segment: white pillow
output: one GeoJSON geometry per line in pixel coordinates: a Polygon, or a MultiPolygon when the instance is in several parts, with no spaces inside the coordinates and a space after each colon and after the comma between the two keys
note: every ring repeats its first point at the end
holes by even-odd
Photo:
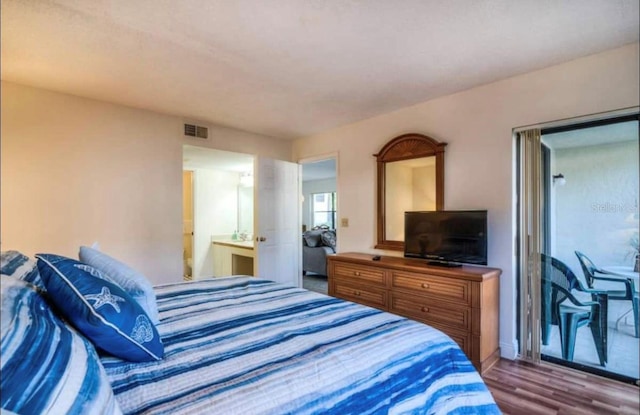
{"type": "Polygon", "coordinates": [[[81,245],[79,252],[79,260],[97,269],[120,286],[143,308],[154,324],[159,323],[159,318],[155,293],[152,285],[148,279],[142,274],[131,268],[127,265],[95,249],[81,245]]]}

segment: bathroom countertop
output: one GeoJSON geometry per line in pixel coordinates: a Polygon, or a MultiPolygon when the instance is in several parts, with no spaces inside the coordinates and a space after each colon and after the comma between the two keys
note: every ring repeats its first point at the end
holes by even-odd
{"type": "Polygon", "coordinates": [[[215,240],[211,243],[215,244],[234,247],[249,249],[253,249],[254,247],[254,242],[251,240],[244,241],[222,240],[215,240]]]}

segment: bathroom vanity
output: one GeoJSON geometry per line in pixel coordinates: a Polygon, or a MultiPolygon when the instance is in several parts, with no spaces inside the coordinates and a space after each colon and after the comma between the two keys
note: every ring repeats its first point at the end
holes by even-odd
{"type": "Polygon", "coordinates": [[[254,275],[253,271],[254,249],[254,242],[251,240],[244,241],[221,240],[217,241],[213,241],[213,259],[214,264],[213,275],[216,277],[220,277],[232,275],[254,275]]]}

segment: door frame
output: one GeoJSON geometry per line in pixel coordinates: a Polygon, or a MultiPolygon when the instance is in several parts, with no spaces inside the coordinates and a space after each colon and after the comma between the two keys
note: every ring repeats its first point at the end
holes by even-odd
{"type": "MultiPolygon", "coordinates": [[[[335,161],[335,173],[336,189],[335,191],[337,200],[336,207],[336,228],[341,227],[340,212],[340,206],[341,200],[340,195],[339,166],[340,166],[339,159],[339,152],[333,152],[331,153],[325,153],[320,155],[303,158],[298,160],[298,162],[301,166],[300,173],[300,179],[301,197],[305,196],[302,194],[303,172],[304,165],[307,164],[334,159],[335,161]]],[[[336,248],[338,245],[339,236],[336,230],[336,248]]],[[[302,225],[302,207],[300,210],[300,222],[302,225]]],[[[301,199],[300,203],[302,204],[303,200],[301,199]]]]}

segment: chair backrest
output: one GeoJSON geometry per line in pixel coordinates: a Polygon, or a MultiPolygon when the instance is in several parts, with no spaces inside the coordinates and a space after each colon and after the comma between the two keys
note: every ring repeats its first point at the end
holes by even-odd
{"type": "MultiPolygon", "coordinates": [[[[541,254],[542,278],[554,284],[570,293],[574,289],[582,291],[583,289],[582,285],[577,277],[569,267],[561,261],[545,254],[541,254]]],[[[565,300],[567,295],[560,294],[562,298],[558,298],[557,301],[561,302],[565,300]]]]}
{"type": "Polygon", "coordinates": [[[593,288],[595,278],[594,277],[595,272],[599,270],[592,261],[585,255],[579,251],[575,251],[575,253],[578,258],[582,268],[584,275],[586,281],[589,288],[593,288]]]}

